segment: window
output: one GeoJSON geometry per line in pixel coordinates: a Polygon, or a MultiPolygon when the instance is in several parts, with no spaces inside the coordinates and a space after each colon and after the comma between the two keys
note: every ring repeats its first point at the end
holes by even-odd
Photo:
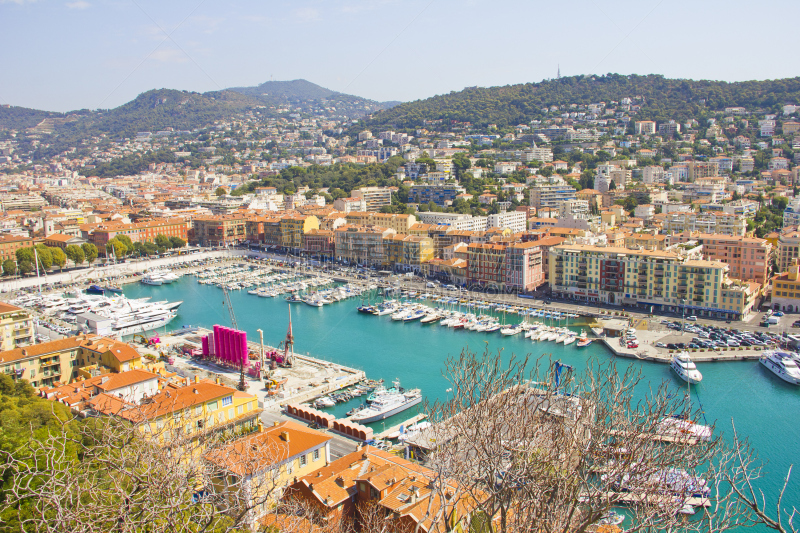
{"type": "Polygon", "coordinates": [[[320,456],[320,451],[319,449],[315,449],[313,453],[313,461],[315,461],[319,460],[320,456]]]}
{"type": "Polygon", "coordinates": [[[230,408],[228,411],[228,417],[229,419],[233,419],[234,417],[234,408],[230,408]]]}
{"type": "Polygon", "coordinates": [[[307,456],[304,454],[299,457],[299,464],[301,468],[306,466],[307,464],[307,456]]]}
{"type": "Polygon", "coordinates": [[[218,409],[218,402],[216,401],[213,402],[209,402],[207,405],[207,407],[208,411],[212,412],[218,409]]]}
{"type": "Polygon", "coordinates": [[[229,396],[222,399],[222,404],[220,404],[224,407],[232,404],[232,396],[229,396]]]}

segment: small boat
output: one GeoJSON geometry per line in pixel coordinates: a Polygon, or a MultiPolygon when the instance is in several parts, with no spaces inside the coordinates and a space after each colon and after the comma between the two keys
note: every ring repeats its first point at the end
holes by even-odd
{"type": "Polygon", "coordinates": [[[104,287],[105,291],[117,294],[122,294],[123,292],[122,288],[117,286],[106,286],[108,287],[104,287]]]}
{"type": "Polygon", "coordinates": [[[513,336],[518,334],[523,331],[523,326],[521,324],[501,329],[501,334],[505,336],[513,336]]]}
{"type": "Polygon", "coordinates": [[[573,332],[573,334],[568,334],[564,341],[564,345],[568,345],[576,341],[576,336],[573,332]]]}
{"type": "Polygon", "coordinates": [[[702,380],[702,375],[696,367],[694,363],[691,359],[688,353],[684,351],[674,356],[671,361],[670,366],[681,379],[691,384],[699,384],[702,380]]]}
{"type": "Polygon", "coordinates": [[[297,294],[293,294],[293,295],[286,297],[285,300],[286,301],[290,303],[302,303],[303,299],[299,296],[297,294]]]}
{"type": "Polygon", "coordinates": [[[101,287],[97,285],[90,285],[86,290],[87,295],[88,294],[96,294],[103,295],[106,291],[101,287]]]}
{"type": "Polygon", "coordinates": [[[362,305],[357,307],[357,311],[360,313],[370,314],[374,314],[375,312],[375,308],[374,306],[366,305],[362,305]]]}
{"type": "Polygon", "coordinates": [[[332,399],[328,397],[321,397],[314,401],[314,408],[328,407],[332,407],[336,405],[336,402],[332,399]]]}
{"type": "Polygon", "coordinates": [[[149,275],[142,278],[141,282],[148,285],[159,286],[163,284],[163,280],[161,277],[153,275],[149,275]]]}
{"type": "Polygon", "coordinates": [[[613,510],[609,510],[600,520],[598,520],[597,524],[604,525],[617,525],[621,524],[624,520],[625,516],[613,510]]]}
{"type": "Polygon", "coordinates": [[[592,343],[593,339],[588,339],[585,330],[581,330],[580,336],[578,338],[577,347],[580,348],[587,346],[592,343]]]}

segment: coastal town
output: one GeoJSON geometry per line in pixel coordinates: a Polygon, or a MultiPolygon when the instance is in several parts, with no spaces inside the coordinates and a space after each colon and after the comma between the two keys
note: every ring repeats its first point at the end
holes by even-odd
{"type": "MultiPolygon", "coordinates": [[[[733,365],[756,359],[787,384],[800,385],[797,356],[800,294],[800,102],[771,108],[722,107],[687,120],[640,120],[645,96],[631,94],[617,100],[547,106],[530,124],[475,126],[468,122],[433,120],[414,130],[368,128],[370,116],[344,116],[335,109],[286,106],[247,111],[193,130],[142,131],[126,138],[98,133],[68,147],[54,138],[52,118],[25,129],[0,128],[0,288],[0,391],[50,402],[60,417],[109,425],[108,435],[131,428],[156,449],[182,452],[174,470],[200,471],[174,505],[197,523],[223,519],[241,530],[302,532],[331,531],[511,531],[504,515],[490,504],[493,491],[523,492],[508,473],[538,460],[542,449],[569,449],[541,467],[549,489],[558,486],[561,469],[587,475],[569,499],[580,511],[563,519],[567,531],[621,532],[624,506],[632,523],[664,527],[713,508],[712,482],[689,470],[711,457],[716,441],[696,391],[703,378],[695,364],[733,365]],[[691,419],[676,394],[657,396],[653,417],[640,426],[617,417],[611,399],[564,394],[573,365],[548,360],[546,377],[477,392],[457,381],[487,362],[468,360],[453,368],[460,412],[445,411],[435,393],[364,368],[328,361],[328,340],[313,354],[296,351],[291,310],[285,320],[285,302],[338,306],[337,320],[370,319],[388,344],[413,335],[424,348],[436,324],[530,344],[566,359],[576,352],[672,369],[687,400],[702,409],[691,419]],[[476,485],[469,461],[469,417],[478,412],[487,427],[486,405],[503,414],[495,430],[512,435],[491,442],[489,456],[504,462],[476,485]],[[221,296],[226,323],[170,324],[188,304],[164,300],[158,291],[192,283],[191,292],[221,296]],[[670,457],[649,470],[636,470],[656,447],[670,457]],[[286,338],[266,338],[259,325],[279,322],[286,338]],[[593,417],[605,408],[612,425],[598,429],[593,417]],[[246,308],[229,293],[253,296],[246,308]],[[504,413],[530,413],[524,424],[504,413]],[[132,285],[155,291],[129,296],[132,285]],[[389,342],[388,320],[398,323],[389,342]]],[[[23,460],[13,459],[15,478],[39,475],[23,460]]],[[[23,502],[13,482],[7,501],[23,502]]],[[[324,339],[322,316],[311,333],[324,339]]]]}

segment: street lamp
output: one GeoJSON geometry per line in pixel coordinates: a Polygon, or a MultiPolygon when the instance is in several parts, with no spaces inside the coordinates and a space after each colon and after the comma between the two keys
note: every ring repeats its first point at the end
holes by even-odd
{"type": "Polygon", "coordinates": [[[685,324],[685,314],[686,300],[682,299],[683,308],[682,309],[682,319],[681,330],[682,334],[684,332],[685,324]]]}

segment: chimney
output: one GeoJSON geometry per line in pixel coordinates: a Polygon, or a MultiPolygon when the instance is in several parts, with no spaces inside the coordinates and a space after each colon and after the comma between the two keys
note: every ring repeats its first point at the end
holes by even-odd
{"type": "Polygon", "coordinates": [[[290,442],[290,436],[288,432],[284,431],[280,433],[280,438],[286,442],[290,442]]]}
{"type": "Polygon", "coordinates": [[[185,385],[188,386],[189,386],[191,382],[189,377],[187,377],[185,381],[185,385]]]}
{"type": "Polygon", "coordinates": [[[263,423],[259,418],[258,425],[258,432],[260,433],[264,431],[264,428],[263,423]]]}
{"type": "Polygon", "coordinates": [[[279,426],[281,423],[281,422],[277,420],[273,422],[273,427],[279,426]]]}
{"type": "Polygon", "coordinates": [[[199,383],[199,376],[196,374],[194,377],[194,381],[195,383],[199,383]]]}
{"type": "Polygon", "coordinates": [[[218,384],[220,384],[220,378],[218,377],[215,378],[215,383],[218,384]]]}

